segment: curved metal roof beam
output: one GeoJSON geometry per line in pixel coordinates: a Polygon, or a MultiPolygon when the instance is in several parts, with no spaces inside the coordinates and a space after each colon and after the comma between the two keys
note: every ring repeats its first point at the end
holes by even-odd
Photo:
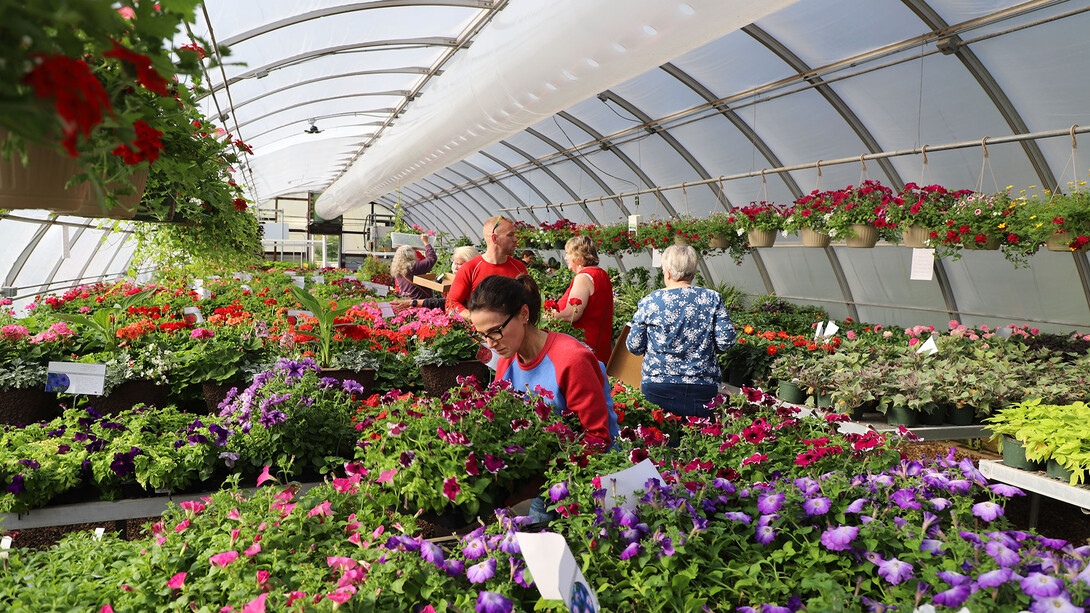
{"type": "MultiPolygon", "coordinates": [[[[884,151],[865,124],[836,92],[818,76],[804,76],[814,71],[780,41],[757,26],[751,24],[741,29],[779,57],[808,82],[815,86],[815,88],[841,116],[857,135],[871,154],[884,151]]],[[[890,186],[897,192],[904,187],[904,181],[888,159],[876,160],[890,182],[890,186]]]]}
{"type": "MultiPolygon", "coordinates": [[[[649,188],[654,187],[654,184],[648,175],[626,154],[587,124],[565,111],[561,111],[556,115],[565,119],[588,134],[594,139],[601,142],[600,148],[614,154],[623,163],[649,188]]],[[[677,216],[676,212],[661,191],[657,191],[655,196],[671,216],[677,216]]]]}
{"type": "MultiPolygon", "coordinates": [[[[504,206],[500,201],[487,190],[483,184],[455,170],[453,166],[447,168],[440,172],[446,171],[454,174],[458,177],[474,186],[496,204],[497,208],[503,208],[504,206]]],[[[488,182],[499,185],[521,206],[526,206],[525,202],[502,184],[493,179],[488,182]]],[[[534,214],[532,209],[526,209],[537,224],[541,222],[534,214]]],[[[472,169],[474,166],[469,165],[472,169]]],[[[438,173],[433,173],[438,176],[438,173]]]]}
{"type": "MultiPolygon", "coordinates": [[[[455,207],[447,205],[448,209],[460,217],[467,228],[475,234],[480,229],[474,230],[475,227],[482,225],[483,219],[473,212],[465,203],[453,196],[453,191],[442,188],[436,184],[423,179],[417,183],[429,183],[433,190],[431,197],[435,199],[437,204],[441,202],[446,203],[446,199],[448,198],[464,210],[468,217],[462,215],[455,207]]],[[[416,194],[425,194],[424,190],[418,190],[416,194]]]]}
{"type": "MultiPolygon", "coordinates": [[[[523,200],[501,181],[493,178],[489,178],[489,183],[497,185],[523,207],[527,206],[526,202],[523,200]]],[[[465,165],[484,176],[489,174],[482,169],[462,159],[461,163],[465,165]]],[[[536,224],[540,224],[541,222],[532,209],[526,209],[526,211],[536,224]]],[[[469,181],[468,177],[452,170],[453,166],[448,169],[469,181]]],[[[499,204],[498,199],[492,199],[499,204]]]]}
{"type": "Polygon", "coordinates": [[[373,0],[369,2],[360,2],[329,7],[300,14],[266,24],[219,41],[221,45],[232,46],[239,43],[276,30],[312,20],[335,15],[367,10],[396,7],[413,6],[442,6],[487,9],[493,8],[494,1],[490,0],[373,0]]]}
{"type": "Polygon", "coordinates": [[[26,263],[52,225],[48,219],[46,220],[40,220],[40,225],[14,261],[8,272],[3,284],[6,287],[12,287],[26,263]]]}
{"type": "MultiPolygon", "coordinates": [[[[536,137],[563,154],[565,158],[574,163],[594,181],[605,193],[612,193],[613,189],[599,177],[597,173],[590,169],[589,165],[581,158],[570,153],[561,145],[532,128],[526,128],[525,132],[536,137]]],[[[624,216],[628,216],[630,213],[620,197],[612,198],[624,216]]],[[[589,209],[583,204],[583,209],[590,215],[589,209]]],[[[597,218],[591,215],[592,220],[597,218]]]]}
{"type": "MultiPolygon", "coordinates": [[[[755,147],[770,166],[776,168],[784,165],[768,144],[757,134],[755,130],[727,105],[717,102],[720,98],[693,77],[672,63],[667,63],[659,67],[665,72],[680,81],[698,95],[713,106],[716,110],[733,124],[755,147]]],[[[789,173],[776,173],[784,182],[788,189],[796,199],[802,197],[804,193],[789,173]]]]}
{"type": "MultiPolygon", "coordinates": [[[[473,226],[458,210],[453,207],[436,206],[431,210],[436,214],[436,219],[441,214],[450,221],[451,227],[460,225],[455,221],[453,216],[457,216],[461,223],[464,232],[473,226]]],[[[417,197],[421,197],[420,193],[405,187],[403,191],[414,193],[417,197]]],[[[390,205],[391,211],[396,206],[396,202],[390,205]]],[[[441,201],[436,196],[436,205],[441,201]]]]}
{"type": "MultiPolygon", "coordinates": [[[[611,90],[606,90],[597,96],[605,104],[611,101],[617,104],[649,127],[644,129],[650,134],[657,134],[687,162],[702,179],[711,179],[712,177],[694,156],[668,131],[656,125],[653,119],[633,104],[611,90]]],[[[721,205],[728,213],[733,208],[726,196],[716,183],[708,183],[707,185],[721,205]]]]}
{"type": "MultiPolygon", "coordinates": [[[[505,171],[511,173],[511,176],[521,181],[540,198],[543,203],[548,203],[551,199],[541,192],[534,183],[530,181],[519,172],[516,172],[514,168],[495,156],[490,154],[481,149],[478,153],[505,169],[505,171]]],[[[552,212],[557,218],[557,220],[563,219],[563,215],[558,210],[552,209],[546,209],[547,212],[552,212]]]]}
{"type": "MultiPolygon", "coordinates": [[[[284,112],[305,106],[327,102],[340,99],[347,99],[365,96],[367,94],[349,94],[327,98],[310,100],[289,106],[280,108],[266,114],[259,116],[237,125],[238,130],[246,126],[266,118],[271,117],[284,112]]],[[[357,112],[362,115],[371,114],[382,116],[388,116],[398,111],[394,108],[387,107],[383,108],[373,109],[357,112]]]]}
{"type": "MultiPolygon", "coordinates": [[[[967,45],[961,44],[961,38],[954,35],[955,43],[953,52],[989,97],[1014,134],[1022,134],[1031,132],[1011,101],[983,63],[967,45]]],[[[1056,178],[1035,140],[1023,140],[1021,144],[1041,183],[1047,189],[1058,189],[1056,178]]],[[[937,31],[949,29],[949,24],[923,0],[902,0],[902,2],[930,28],[937,31]]]]}
{"type": "MultiPolygon", "coordinates": [[[[451,217],[444,215],[447,220],[445,226],[440,220],[437,213],[440,207],[429,208],[425,207],[418,216],[414,215],[412,211],[406,210],[405,215],[410,219],[415,219],[419,218],[426,221],[427,225],[433,225],[437,227],[441,226],[453,229],[460,227],[451,217]]],[[[389,195],[376,199],[376,201],[392,207],[393,205],[386,200],[389,195]]]]}
{"type": "Polygon", "coordinates": [[[418,38],[394,39],[362,42],[318,49],[284,58],[241,73],[230,78],[226,82],[222,82],[209,86],[208,91],[197,98],[198,100],[217,92],[224,88],[245,79],[256,77],[261,74],[302,63],[330,55],[353,52],[362,52],[394,48],[433,47],[431,46],[454,47],[459,45],[457,39],[448,37],[416,37],[418,38]]]}
{"type": "MultiPolygon", "coordinates": [[[[264,93],[260,95],[237,104],[233,106],[228,106],[222,110],[222,113],[228,113],[233,112],[242,107],[277,93],[303,85],[300,83],[295,85],[264,93]]],[[[353,96],[384,96],[406,98],[411,94],[410,90],[388,90],[384,91],[361,91],[351,95],[353,96]]],[[[318,79],[312,81],[319,81],[327,79],[318,79]]]]}
{"type": "MultiPolygon", "coordinates": [[[[111,257],[104,267],[101,274],[98,277],[99,282],[104,282],[109,273],[111,265],[120,253],[126,242],[131,238],[132,234],[126,233],[123,239],[119,244],[111,257]]],[[[125,265],[126,270],[133,257],[131,254],[125,265]]]]}
{"type": "MultiPolygon", "coordinates": [[[[320,115],[306,118],[308,120],[293,120],[279,125],[256,135],[247,137],[245,142],[250,143],[261,137],[293,125],[299,123],[305,123],[312,118],[318,121],[330,118],[344,116],[355,115],[355,113],[348,114],[342,113],[336,113],[338,114],[320,115]]],[[[355,124],[348,124],[338,127],[371,127],[384,125],[383,121],[374,121],[355,124]]]]}
{"type": "MultiPolygon", "coordinates": [[[[444,189],[433,181],[426,178],[418,180],[419,183],[429,184],[435,189],[440,191],[440,193],[446,193],[446,197],[463,207],[467,212],[471,218],[475,216],[470,207],[454,194],[457,190],[450,190],[444,189]]],[[[480,226],[483,226],[484,220],[491,216],[486,208],[473,198],[466,195],[485,215],[481,217],[477,214],[477,231],[480,232],[480,226]]]]}
{"type": "MultiPolygon", "coordinates": [[[[430,177],[449,183],[454,190],[463,194],[478,207],[483,211],[481,212],[488,214],[486,218],[481,218],[481,222],[491,216],[489,213],[489,209],[476,198],[468,192],[467,188],[460,187],[453,181],[434,172],[430,177]]],[[[433,181],[427,181],[433,185],[438,185],[433,181]]],[[[452,198],[454,193],[450,192],[452,196],[452,198]]]]}
{"type": "MultiPolygon", "coordinates": [[[[567,183],[562,180],[547,166],[539,162],[528,153],[513,145],[504,140],[500,140],[499,143],[507,147],[521,156],[541,170],[560,185],[574,200],[578,200],[582,197],[576,193],[567,183]]],[[[601,225],[600,221],[597,218],[590,210],[585,203],[581,203],[580,206],[588,217],[596,224],[601,225]]],[[[558,210],[558,215],[563,216],[558,210]]],[[[546,139],[542,138],[547,142],[551,142],[546,139]]]]}

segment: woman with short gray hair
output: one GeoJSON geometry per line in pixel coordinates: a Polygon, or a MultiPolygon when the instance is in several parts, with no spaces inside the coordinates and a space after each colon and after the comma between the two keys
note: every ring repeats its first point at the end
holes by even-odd
{"type": "Polygon", "coordinates": [[[641,390],[648,400],[670,413],[681,416],[709,417],[712,412],[705,406],[717,393],[721,376],[716,354],[725,352],[735,341],[735,330],[720,294],[712,290],[691,286],[697,267],[697,255],[693,247],[676,245],[667,248],[662,255],[662,265],[665,287],[641,299],[631,322],[626,347],[634,354],[643,356],[641,390]]]}

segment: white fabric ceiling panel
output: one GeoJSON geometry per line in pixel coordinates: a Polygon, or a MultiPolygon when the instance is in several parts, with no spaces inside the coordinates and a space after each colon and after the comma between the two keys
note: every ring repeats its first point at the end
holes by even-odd
{"type": "Polygon", "coordinates": [[[752,295],[763,295],[767,292],[759,271],[753,258],[745,258],[739,266],[728,255],[716,255],[704,258],[713,277],[708,284],[725,283],[735,286],[752,295]]]}
{"type": "Polygon", "coordinates": [[[948,24],[954,24],[978,18],[1008,7],[1016,6],[1022,3],[1018,0],[929,0],[928,5],[942,16],[948,24]]]}
{"type": "Polygon", "coordinates": [[[812,0],[792,5],[758,20],[756,25],[777,39],[812,68],[827,64],[924,33],[927,29],[917,17],[900,2],[876,2],[872,0],[812,0]]]}
{"type": "MultiPolygon", "coordinates": [[[[23,267],[18,271],[14,281],[11,285],[19,288],[28,287],[28,290],[21,290],[18,294],[33,293],[40,293],[41,289],[38,284],[47,281],[47,277],[60,260],[63,252],[63,230],[61,226],[53,225],[48,230],[29,257],[23,267]]],[[[68,228],[69,239],[79,230],[76,228],[68,228]]]]}
{"type": "Polygon", "coordinates": [[[773,283],[776,294],[795,302],[799,298],[815,298],[824,300],[813,303],[826,308],[833,316],[844,317],[847,312],[842,302],[844,297],[837,282],[830,263],[823,250],[814,248],[798,247],[777,247],[761,250],[760,254],[773,283]]]}
{"type": "MultiPolygon", "coordinates": [[[[705,100],[690,89],[679,85],[677,79],[662,70],[653,70],[610,89],[644,113],[654,118],[666,116],[704,104],[705,100]]],[[[627,116],[628,112],[621,108],[617,108],[617,112],[627,116]]]]}
{"type": "MultiPolygon", "coordinates": [[[[746,91],[758,86],[776,82],[796,74],[789,66],[746,32],[736,31],[676,59],[670,62],[695,79],[718,96],[723,97],[746,91]]],[[[753,114],[746,110],[747,118],[753,114]]]]}
{"type": "Polygon", "coordinates": [[[856,249],[844,247],[834,247],[853,298],[859,305],[857,309],[861,321],[907,326],[920,324],[933,325],[941,329],[949,319],[941,289],[937,281],[918,281],[910,280],[912,249],[884,245],[871,249],[856,249]],[[934,311],[897,308],[897,305],[926,308],[934,311]],[[879,305],[890,305],[890,307],[869,306],[864,303],[879,305]]]}
{"type": "MultiPolygon", "coordinates": [[[[278,109],[292,107],[313,100],[341,96],[352,95],[358,97],[357,104],[371,105],[369,98],[379,98],[371,92],[386,92],[410,89],[419,79],[419,75],[392,74],[364,75],[325,80],[303,86],[277,91],[269,89],[269,93],[262,93],[252,97],[243,97],[233,88],[232,94],[235,112],[245,112],[247,117],[263,115],[278,109]]],[[[375,106],[387,103],[385,98],[375,106]]]]}
{"type": "Polygon", "coordinates": [[[1076,327],[1086,330],[1090,323],[1090,313],[1071,254],[1043,251],[1033,256],[1031,268],[1014,269],[998,252],[966,252],[957,262],[944,261],[959,309],[963,312],[963,322],[969,325],[1000,325],[1026,319],[1025,323],[1059,332],[1067,332],[1076,327]],[[1037,319],[1066,323],[1047,327],[1034,323],[1029,319],[1037,319]],[[969,315],[965,313],[993,314],[997,316],[969,315]]]}
{"type": "Polygon", "coordinates": [[[260,193],[272,196],[320,188],[325,181],[329,179],[334,160],[352,151],[359,139],[350,138],[328,139],[316,142],[307,142],[264,156],[251,157],[250,164],[253,171],[255,186],[260,193]]]}
{"type": "Polygon", "coordinates": [[[104,246],[100,246],[100,241],[111,231],[88,228],[80,236],[70,250],[69,257],[63,258],[59,261],[60,266],[52,278],[52,288],[65,287],[81,283],[81,272],[95,253],[96,247],[100,253],[104,246]]]}
{"type": "MultiPolygon", "coordinates": [[[[467,158],[454,167],[461,172],[464,167],[466,173],[478,174],[478,171],[468,165],[478,168],[489,174],[505,171],[504,167],[493,160],[479,153],[467,157],[467,158]]],[[[488,151],[491,153],[492,149],[488,151]]]]}
{"type": "Polygon", "coordinates": [[[271,111],[269,115],[255,115],[251,117],[239,117],[239,129],[244,137],[247,133],[256,134],[290,123],[295,123],[301,131],[309,126],[305,123],[309,118],[318,117],[329,114],[338,114],[355,113],[355,117],[367,121],[383,118],[389,114],[385,109],[394,108],[402,98],[391,96],[366,96],[364,97],[321,101],[317,100],[291,109],[283,108],[271,111]]]}
{"type": "MultiPolygon", "coordinates": [[[[655,185],[666,186],[700,179],[696,172],[681,156],[678,152],[658,136],[649,135],[636,141],[617,146],[639,166],[655,185]]],[[[643,194],[639,213],[644,215],[646,219],[652,216],[661,218],[670,217],[669,213],[659,202],[654,194],[643,194]]],[[[662,195],[676,211],[683,202],[683,197],[680,190],[662,191],[662,195]]],[[[690,192],[690,198],[697,197],[693,192],[698,189],[708,188],[693,188],[690,192]]]]}

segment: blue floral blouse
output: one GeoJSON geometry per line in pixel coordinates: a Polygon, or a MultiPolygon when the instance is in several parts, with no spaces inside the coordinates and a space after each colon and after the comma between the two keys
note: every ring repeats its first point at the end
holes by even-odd
{"type": "Polygon", "coordinates": [[[643,355],[642,380],[654,383],[717,384],[721,381],[721,373],[716,354],[725,352],[736,341],[735,329],[720,295],[712,290],[695,286],[657,290],[641,300],[630,324],[631,329],[626,340],[628,350],[637,355],[643,355]]]}

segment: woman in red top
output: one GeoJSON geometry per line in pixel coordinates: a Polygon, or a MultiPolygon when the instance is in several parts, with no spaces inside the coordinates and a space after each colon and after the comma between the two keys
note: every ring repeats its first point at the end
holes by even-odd
{"type": "Polygon", "coordinates": [[[572,322],[575,328],[583,331],[583,339],[592,350],[599,361],[608,363],[612,348],[612,331],[614,304],[612,287],[608,274],[598,266],[599,260],[594,240],[586,236],[575,236],[567,241],[565,248],[565,260],[569,269],[576,273],[569,288],[557,303],[559,318],[572,322]]]}

